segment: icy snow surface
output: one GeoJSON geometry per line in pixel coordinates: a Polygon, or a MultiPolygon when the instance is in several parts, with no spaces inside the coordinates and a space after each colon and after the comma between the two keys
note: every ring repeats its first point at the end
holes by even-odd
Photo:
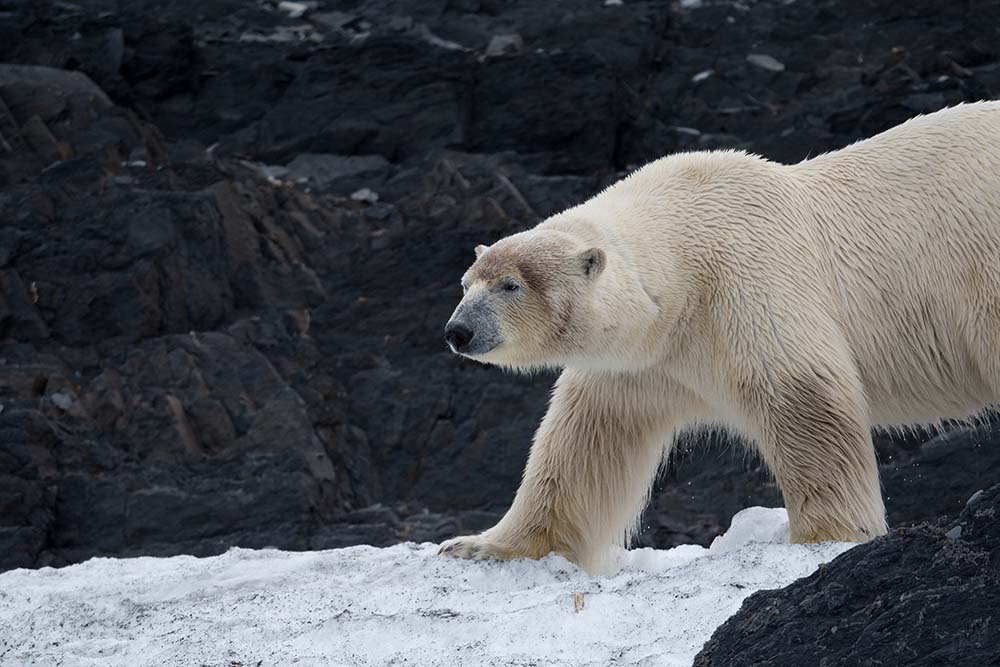
{"type": "Polygon", "coordinates": [[[86,666],[270,667],[516,665],[688,665],[712,632],[755,590],[781,587],[811,572],[851,546],[847,544],[790,545],[785,510],[750,508],[734,516],[733,526],[708,549],[697,546],[619,552],[612,573],[592,578],[556,555],[540,561],[474,562],[436,557],[436,545],[410,543],[387,548],[357,547],[317,552],[234,549],[219,557],[96,559],[62,569],[16,570],[0,575],[0,666],[86,666]]]}

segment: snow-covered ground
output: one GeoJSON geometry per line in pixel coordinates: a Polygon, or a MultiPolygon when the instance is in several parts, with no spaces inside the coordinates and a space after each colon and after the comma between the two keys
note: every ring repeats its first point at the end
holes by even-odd
{"type": "Polygon", "coordinates": [[[517,665],[688,665],[715,628],[738,609],[742,600],[756,590],[780,587],[808,574],[852,545],[844,544],[790,545],[785,510],[752,508],[735,516],[732,528],[709,548],[683,546],[663,551],[643,549],[619,553],[613,574],[590,577],[555,555],[541,561],[473,562],[436,557],[436,545],[411,543],[383,549],[360,547],[308,553],[237,549],[213,558],[190,557],[115,559],[99,558],[61,569],[17,570],[0,575],[0,666],[85,666],[270,667],[517,665]]]}

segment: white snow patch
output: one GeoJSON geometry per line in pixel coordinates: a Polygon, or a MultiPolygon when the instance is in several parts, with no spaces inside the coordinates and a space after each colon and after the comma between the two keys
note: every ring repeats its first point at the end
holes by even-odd
{"type": "Polygon", "coordinates": [[[689,545],[666,550],[640,549],[616,554],[614,572],[602,577],[589,576],[555,555],[539,561],[471,562],[436,556],[437,545],[408,543],[389,548],[357,547],[317,552],[234,549],[218,557],[95,559],[62,569],[16,570],[0,575],[0,665],[93,666],[173,665],[265,667],[401,666],[616,665],[688,665],[712,632],[755,590],[786,586],[852,546],[848,544],[790,545],[786,512],[781,509],[751,508],[735,515],[731,529],[707,548],[689,545]]]}

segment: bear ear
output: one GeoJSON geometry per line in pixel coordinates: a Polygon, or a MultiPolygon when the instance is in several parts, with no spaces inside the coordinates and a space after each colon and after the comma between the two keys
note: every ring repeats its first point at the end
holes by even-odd
{"type": "Polygon", "coordinates": [[[480,244],[480,245],[475,246],[475,253],[477,260],[488,248],[488,247],[480,244]]]}
{"type": "Polygon", "coordinates": [[[602,249],[594,247],[587,250],[581,253],[577,256],[577,260],[585,275],[591,278],[598,276],[604,269],[606,265],[606,254],[602,249]]]}

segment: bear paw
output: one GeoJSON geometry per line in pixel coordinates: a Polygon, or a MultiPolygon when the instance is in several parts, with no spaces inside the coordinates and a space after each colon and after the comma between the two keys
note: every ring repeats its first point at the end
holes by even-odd
{"type": "Polygon", "coordinates": [[[484,534],[452,538],[442,543],[437,555],[474,560],[508,560],[514,558],[526,556],[489,538],[484,534]]]}

